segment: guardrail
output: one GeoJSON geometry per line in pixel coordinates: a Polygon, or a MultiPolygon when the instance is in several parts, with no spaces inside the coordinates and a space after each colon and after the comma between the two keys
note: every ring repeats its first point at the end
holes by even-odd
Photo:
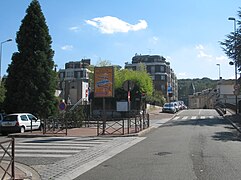
{"type": "Polygon", "coordinates": [[[2,179],[7,179],[5,178],[11,179],[15,179],[15,139],[13,138],[3,141],[0,141],[0,146],[2,151],[3,149],[3,154],[1,158],[0,159],[0,168],[2,172],[3,170],[3,174],[1,178],[2,179]],[[10,163],[3,163],[3,161],[8,162],[10,163]]]}

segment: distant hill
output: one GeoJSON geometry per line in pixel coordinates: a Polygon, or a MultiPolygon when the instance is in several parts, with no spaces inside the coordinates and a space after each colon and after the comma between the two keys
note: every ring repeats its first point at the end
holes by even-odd
{"type": "Polygon", "coordinates": [[[192,87],[192,83],[193,83],[195,90],[195,92],[201,92],[203,90],[210,88],[216,88],[216,87],[218,80],[214,80],[204,77],[206,78],[198,79],[179,79],[178,82],[178,92],[179,100],[183,100],[188,106],[188,96],[190,93],[190,88],[192,87]]]}

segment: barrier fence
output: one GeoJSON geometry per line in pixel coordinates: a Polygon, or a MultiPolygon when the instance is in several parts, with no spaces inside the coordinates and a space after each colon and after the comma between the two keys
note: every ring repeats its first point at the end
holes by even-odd
{"type": "Polygon", "coordinates": [[[1,153],[3,150],[3,154],[0,160],[0,169],[3,173],[1,179],[10,179],[14,180],[15,178],[15,139],[13,138],[3,141],[0,141],[1,153]],[[3,162],[4,160],[4,164],[3,162]]]}

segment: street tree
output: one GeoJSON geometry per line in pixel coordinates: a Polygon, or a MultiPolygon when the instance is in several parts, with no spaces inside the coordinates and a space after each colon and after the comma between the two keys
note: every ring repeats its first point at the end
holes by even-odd
{"type": "Polygon", "coordinates": [[[112,65],[110,61],[108,60],[101,60],[101,59],[97,61],[96,66],[98,67],[111,66],[112,65]]]}
{"type": "Polygon", "coordinates": [[[153,89],[153,85],[152,80],[146,71],[142,70],[138,71],[136,71],[125,69],[117,70],[116,68],[115,73],[115,89],[121,89],[123,85],[123,84],[126,80],[130,80],[134,82],[135,84],[135,86],[134,91],[138,91],[140,93],[145,93],[150,96],[152,95],[153,89]]]}
{"type": "Polygon", "coordinates": [[[16,40],[18,51],[12,54],[12,61],[7,70],[8,74],[6,81],[6,88],[5,109],[7,113],[16,112],[30,112],[39,116],[40,117],[46,117],[53,114],[57,110],[56,105],[57,100],[54,95],[57,84],[57,79],[56,72],[54,72],[54,62],[53,60],[54,52],[51,47],[52,42],[48,27],[40,5],[38,0],[32,0],[26,11],[26,14],[22,21],[20,28],[17,34],[16,40]]]}
{"type": "MultiPolygon", "coordinates": [[[[235,30],[230,33],[231,34],[226,35],[226,39],[224,41],[220,42],[221,45],[223,50],[227,56],[231,59],[232,59],[233,64],[236,64],[239,71],[241,70],[241,21],[239,20],[233,19],[231,20],[234,20],[234,26],[236,27],[236,23],[238,26],[239,27],[233,29],[235,30]],[[237,20],[237,23],[236,22],[237,20]]],[[[241,8],[238,9],[240,9],[238,12],[238,18],[241,19],[241,8]]]]}
{"type": "Polygon", "coordinates": [[[6,90],[3,83],[0,83],[0,112],[1,112],[3,108],[3,104],[5,97],[6,90]]]}

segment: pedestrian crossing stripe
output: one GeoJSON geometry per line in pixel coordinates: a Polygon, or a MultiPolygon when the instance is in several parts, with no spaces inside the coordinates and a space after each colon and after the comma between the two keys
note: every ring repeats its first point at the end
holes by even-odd
{"type": "MultiPolygon", "coordinates": [[[[60,138],[42,138],[30,139],[26,140],[26,139],[15,142],[15,157],[38,158],[66,158],[78,153],[103,144],[113,140],[116,138],[100,139],[102,138],[96,139],[98,138],[92,139],[85,139],[80,137],[78,138],[70,138],[66,137],[66,139],[60,138]]],[[[2,149],[0,149],[0,156],[3,156],[3,152],[4,153],[2,149]]]]}
{"type": "Polygon", "coordinates": [[[189,119],[193,120],[198,119],[215,119],[215,118],[219,119],[223,119],[223,117],[221,116],[182,116],[184,117],[180,116],[177,116],[172,119],[174,120],[185,120],[189,119]]]}

